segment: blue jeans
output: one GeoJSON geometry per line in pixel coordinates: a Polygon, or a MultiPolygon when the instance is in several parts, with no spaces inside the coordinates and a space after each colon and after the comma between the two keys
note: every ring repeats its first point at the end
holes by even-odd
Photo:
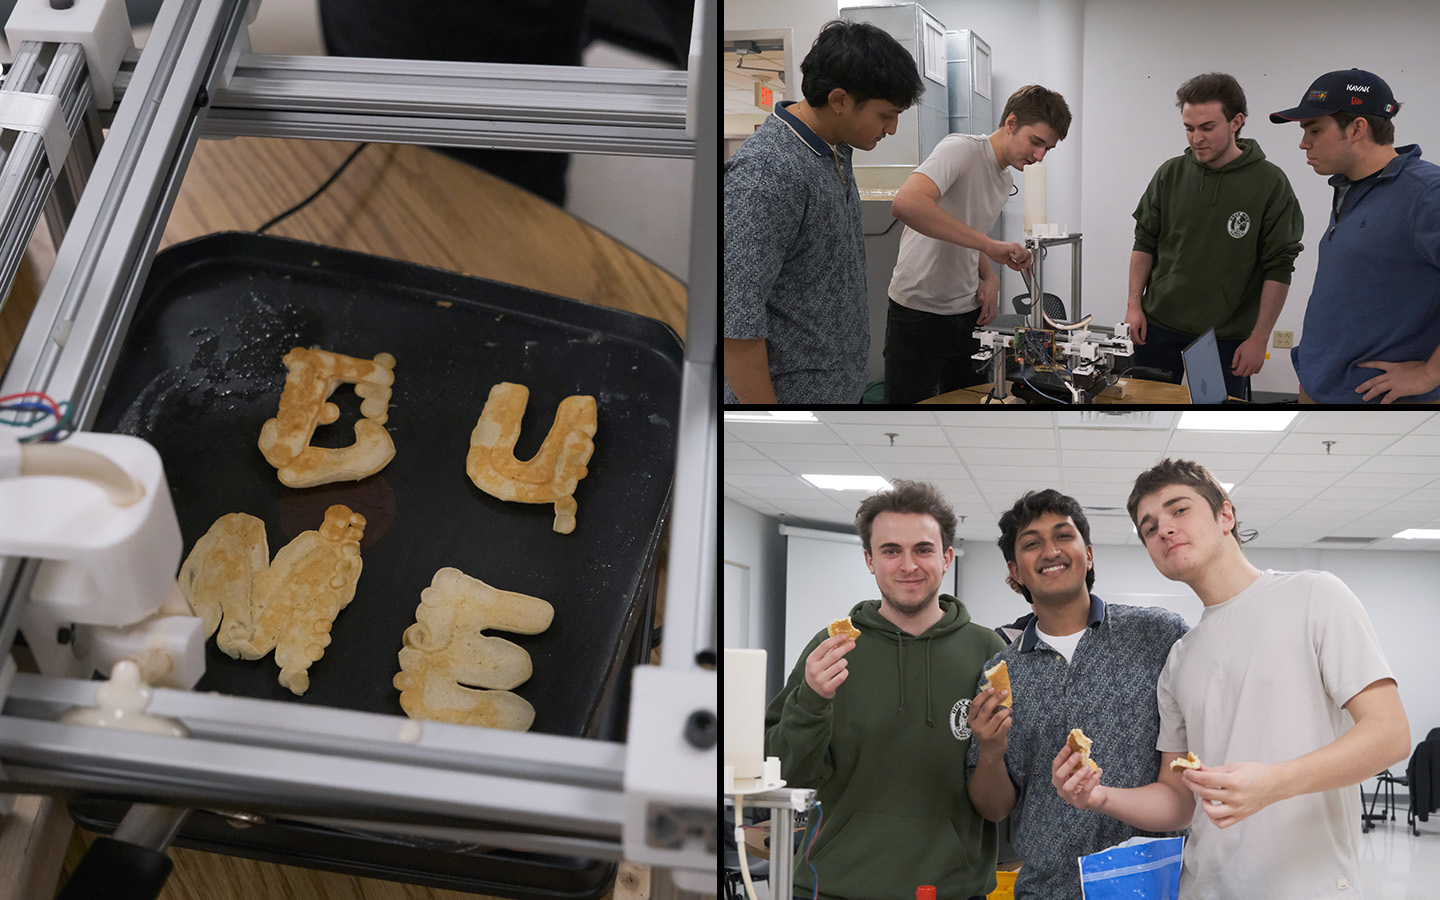
{"type": "MultiPolygon", "coordinates": [[[[1166,329],[1148,321],[1145,345],[1135,344],[1132,365],[1149,367],[1168,371],[1172,374],[1171,383],[1179,384],[1184,374],[1182,351],[1198,337],[1166,329]]],[[[1228,396],[1248,400],[1250,396],[1250,378],[1233,375],[1231,366],[1235,352],[1243,341],[1242,340],[1217,340],[1228,396]]]]}

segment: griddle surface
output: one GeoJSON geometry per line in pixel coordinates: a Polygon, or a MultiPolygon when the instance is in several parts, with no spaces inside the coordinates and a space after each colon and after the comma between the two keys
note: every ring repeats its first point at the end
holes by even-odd
{"type": "MultiPolygon", "coordinates": [[[[535,674],[516,691],[537,709],[532,731],[577,736],[593,730],[595,713],[644,605],[640,600],[670,496],[682,350],[674,331],[656,320],[448,272],[284,239],[246,234],[221,234],[178,245],[158,255],[94,427],[144,437],[163,457],[187,552],[221,515],[244,511],[265,521],[271,557],[301,531],[317,528],[327,507],[342,502],[368,518],[356,598],[335,620],[331,644],[310,669],[311,687],[302,698],[279,686],[273,655],[257,661],[232,660],[208,640],[206,673],[197,690],[403,715],[393,683],[404,632],[436,570],[451,565],[496,587],[539,596],[555,606],[554,624],[540,636],[495,633],[527,649],[535,674]],[[365,480],[296,490],[283,486],[256,446],[261,425],[275,415],[286,372],[281,357],[295,346],[316,347],[364,359],[386,351],[397,357],[388,424],[397,453],[387,468],[365,480]],[[526,385],[531,394],[515,456],[525,460],[538,449],[564,396],[591,393],[598,403],[598,427],[588,475],[577,487],[577,528],[567,536],[552,531],[553,505],[504,503],[477,489],[464,471],[470,436],[492,384],[505,380],[526,385]]],[[[351,385],[341,385],[331,398],[342,410],[338,423],[317,430],[314,446],[351,444],[359,403],[351,385]]]]}

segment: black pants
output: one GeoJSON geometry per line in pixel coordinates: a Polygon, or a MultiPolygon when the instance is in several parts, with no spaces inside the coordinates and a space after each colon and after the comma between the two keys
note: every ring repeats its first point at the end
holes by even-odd
{"type": "MultiPolygon", "coordinates": [[[[1147,326],[1145,345],[1136,344],[1132,364],[1165,370],[1171,373],[1171,383],[1179,384],[1184,374],[1182,351],[1199,336],[1167,330],[1150,321],[1147,326]]],[[[1231,367],[1235,352],[1243,341],[1235,340],[1217,340],[1227,394],[1238,399],[1250,399],[1250,378],[1233,375],[1231,367]]]]}
{"type": "Polygon", "coordinates": [[[913,404],[941,393],[987,382],[988,375],[974,371],[977,363],[971,356],[980,350],[980,342],[973,337],[980,313],[980,308],[967,313],[944,315],[912,310],[889,299],[884,350],[885,403],[890,404],[913,404]]]}

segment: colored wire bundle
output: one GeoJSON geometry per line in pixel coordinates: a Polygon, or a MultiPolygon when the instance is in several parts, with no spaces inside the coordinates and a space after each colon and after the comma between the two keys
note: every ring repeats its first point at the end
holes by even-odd
{"type": "Polygon", "coordinates": [[[0,397],[0,414],[7,414],[0,418],[0,425],[24,428],[32,428],[47,419],[53,419],[53,424],[47,430],[21,438],[21,443],[51,442],[63,439],[67,434],[71,408],[68,400],[58,402],[43,392],[29,391],[0,397]]]}
{"type": "Polygon", "coordinates": [[[810,853],[823,820],[823,808],[817,799],[814,804],[818,814],[805,851],[804,858],[812,873],[813,885],[812,900],[818,900],[818,874],[810,860],[810,853]]]}

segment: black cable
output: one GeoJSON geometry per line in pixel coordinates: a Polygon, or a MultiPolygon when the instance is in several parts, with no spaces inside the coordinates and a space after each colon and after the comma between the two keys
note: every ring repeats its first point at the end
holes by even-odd
{"type": "Polygon", "coordinates": [[[277,224],[297,213],[315,200],[334,183],[356,158],[370,144],[366,142],[358,145],[335,170],[328,179],[307,197],[295,205],[274,217],[255,230],[255,234],[263,234],[277,224]]]}

